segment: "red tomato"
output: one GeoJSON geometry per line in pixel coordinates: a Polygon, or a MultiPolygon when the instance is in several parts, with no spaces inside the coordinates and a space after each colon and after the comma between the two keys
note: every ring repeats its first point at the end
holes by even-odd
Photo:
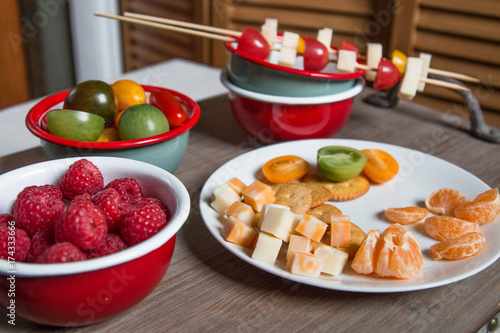
{"type": "Polygon", "coordinates": [[[340,45],[340,49],[345,50],[353,51],[356,52],[356,58],[360,57],[359,56],[359,52],[357,47],[352,43],[348,41],[344,40],[342,40],[340,45]]]}
{"type": "Polygon", "coordinates": [[[319,71],[326,67],[328,63],[329,59],[329,53],[327,49],[324,44],[313,38],[306,37],[304,40],[304,44],[303,65],[305,70],[312,71],[319,71]]]}
{"type": "Polygon", "coordinates": [[[251,56],[256,57],[260,59],[265,59],[269,56],[270,50],[270,46],[267,41],[259,31],[252,27],[248,27],[243,30],[241,37],[238,40],[238,45],[237,49],[251,56]]]}
{"type": "Polygon", "coordinates": [[[374,89],[381,90],[389,88],[395,85],[401,78],[401,74],[395,64],[390,60],[386,58],[381,58],[378,68],[377,73],[373,87],[374,89]]]}
{"type": "Polygon", "coordinates": [[[162,89],[156,89],[151,92],[150,99],[150,104],[158,108],[164,113],[168,120],[169,124],[171,128],[179,127],[181,125],[187,120],[187,116],[185,111],[181,103],[170,93],[162,89]]]}

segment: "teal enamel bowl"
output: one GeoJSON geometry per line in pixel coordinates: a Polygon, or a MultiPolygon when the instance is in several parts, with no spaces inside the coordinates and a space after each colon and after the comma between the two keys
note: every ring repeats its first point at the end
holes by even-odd
{"type": "Polygon", "coordinates": [[[26,126],[32,133],[40,139],[44,157],[49,160],[71,157],[88,156],[106,156],[126,158],[145,162],[159,167],[172,173],[177,170],[185,154],[187,148],[190,129],[198,122],[200,115],[200,109],[198,104],[187,96],[173,90],[152,86],[143,86],[147,94],[155,89],[163,89],[171,93],[181,102],[188,116],[188,120],[184,124],[165,133],[158,135],[141,139],[110,142],[90,142],[70,140],[52,135],[42,127],[42,120],[46,113],[52,109],[60,108],[69,90],[51,95],[43,99],[28,112],[26,119],[26,126]]]}
{"type": "MultiPolygon", "coordinates": [[[[237,49],[238,42],[226,42],[225,46],[230,52],[229,60],[227,68],[228,74],[228,79],[234,84],[244,89],[263,94],[287,97],[314,97],[331,95],[341,93],[353,88],[356,84],[358,79],[365,75],[365,70],[358,70],[353,73],[341,73],[337,71],[335,63],[331,61],[321,72],[303,70],[303,59],[301,55],[297,56],[293,67],[289,67],[278,65],[279,51],[272,51],[268,59],[264,60],[249,55],[237,49]]],[[[331,55],[332,60],[337,56],[331,55]]]]}

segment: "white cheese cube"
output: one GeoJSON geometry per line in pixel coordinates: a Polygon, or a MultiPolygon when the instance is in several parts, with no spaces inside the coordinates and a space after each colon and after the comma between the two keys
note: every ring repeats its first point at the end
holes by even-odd
{"type": "Polygon", "coordinates": [[[276,208],[277,209],[282,209],[288,211],[290,211],[290,207],[276,204],[272,203],[267,203],[265,204],[264,204],[260,213],[258,222],[257,223],[257,227],[260,229],[262,225],[262,223],[269,208],[272,207],[276,208]]]}
{"type": "Polygon", "coordinates": [[[261,26],[261,33],[263,37],[264,37],[271,47],[275,44],[277,37],[277,28],[265,24],[261,26]]]}
{"type": "Polygon", "coordinates": [[[347,50],[339,50],[338,54],[337,69],[342,72],[347,72],[351,73],[356,71],[357,59],[357,57],[356,52],[347,50]]]}
{"type": "Polygon", "coordinates": [[[293,251],[290,255],[286,265],[286,270],[293,274],[309,277],[317,278],[320,274],[324,266],[324,262],[310,253],[298,251],[293,251]]]}
{"type": "Polygon", "coordinates": [[[320,242],[324,235],[327,229],[328,225],[322,221],[317,218],[310,215],[304,214],[302,218],[295,229],[295,231],[316,242],[320,242]]]}
{"type": "Polygon", "coordinates": [[[335,276],[340,274],[343,270],[347,263],[349,254],[330,246],[322,245],[314,251],[314,256],[320,259],[324,264],[322,271],[324,273],[335,276]]]}
{"type": "Polygon", "coordinates": [[[332,39],[333,35],[333,30],[330,28],[325,28],[327,27],[318,30],[317,39],[320,42],[324,45],[326,46],[327,50],[331,50],[332,39]]]}
{"type": "Polygon", "coordinates": [[[368,66],[374,69],[373,71],[367,71],[365,77],[368,81],[374,81],[377,74],[378,66],[380,61],[382,57],[382,44],[378,43],[367,43],[367,66],[368,66]]]}
{"type": "Polygon", "coordinates": [[[311,251],[313,247],[313,241],[310,239],[306,237],[298,235],[291,235],[290,238],[288,246],[287,254],[286,255],[286,259],[288,259],[292,252],[297,251],[307,252],[311,252],[311,251]]]}
{"type": "Polygon", "coordinates": [[[265,18],[264,26],[265,25],[270,27],[277,28],[278,26],[278,19],[276,18],[265,18]]]}
{"type": "Polygon", "coordinates": [[[270,264],[274,264],[277,258],[281,248],[283,241],[280,239],[264,232],[260,232],[257,237],[254,250],[251,257],[256,260],[266,263],[270,264]]]}
{"type": "Polygon", "coordinates": [[[297,49],[296,48],[282,47],[280,50],[279,58],[278,60],[278,64],[282,66],[293,68],[295,61],[297,53],[297,49]]]}
{"type": "MultiPolygon", "coordinates": [[[[432,57],[432,55],[427,53],[421,53],[419,58],[423,60],[421,75],[422,78],[426,78],[428,74],[432,57]]],[[[417,89],[419,92],[423,92],[425,88],[425,82],[420,81],[417,89]]]]}
{"type": "Polygon", "coordinates": [[[268,208],[268,209],[264,217],[260,230],[271,234],[278,238],[279,238],[288,243],[291,235],[295,229],[296,225],[295,215],[290,211],[278,208],[272,206],[268,208]]]}
{"type": "Polygon", "coordinates": [[[240,201],[234,201],[225,211],[225,215],[228,217],[232,216],[237,218],[242,221],[252,226],[256,226],[257,222],[256,214],[252,208],[248,205],[240,201]]]}
{"type": "Polygon", "coordinates": [[[419,58],[415,57],[408,57],[406,65],[405,74],[402,80],[398,97],[403,98],[410,100],[415,96],[417,91],[421,76],[421,73],[423,65],[423,60],[419,58]]]}
{"type": "Polygon", "coordinates": [[[219,214],[223,216],[225,211],[233,202],[237,201],[241,201],[241,198],[226,182],[215,189],[212,195],[211,205],[219,214]]]}
{"type": "Polygon", "coordinates": [[[285,31],[283,34],[283,38],[282,45],[283,47],[288,48],[297,49],[299,43],[300,35],[296,33],[288,31],[285,31]]]}

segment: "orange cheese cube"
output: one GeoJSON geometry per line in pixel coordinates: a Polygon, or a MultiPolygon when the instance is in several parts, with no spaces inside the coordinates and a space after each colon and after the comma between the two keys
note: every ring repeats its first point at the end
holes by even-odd
{"type": "Polygon", "coordinates": [[[351,225],[350,217],[346,215],[331,216],[330,232],[331,238],[331,246],[345,247],[346,248],[350,247],[350,243],[351,225]]]}
{"type": "Polygon", "coordinates": [[[316,242],[320,242],[327,229],[328,225],[322,221],[310,215],[304,214],[302,218],[295,229],[295,231],[316,242]]]}
{"type": "Polygon", "coordinates": [[[293,251],[288,258],[286,266],[286,270],[293,274],[315,278],[319,276],[324,266],[323,261],[310,253],[299,251],[293,251]]]}
{"type": "Polygon", "coordinates": [[[257,221],[256,215],[252,208],[248,205],[240,201],[235,201],[226,209],[225,214],[228,217],[232,216],[238,219],[251,225],[251,226],[255,226],[257,221]]]}
{"type": "Polygon", "coordinates": [[[290,256],[292,252],[297,251],[307,252],[311,252],[313,245],[313,241],[310,239],[306,237],[298,235],[291,235],[290,238],[288,246],[288,250],[286,256],[287,260],[290,256]]]}
{"type": "Polygon", "coordinates": [[[250,248],[254,239],[257,235],[257,233],[253,227],[246,223],[234,217],[229,217],[226,221],[221,232],[224,238],[228,241],[235,244],[245,247],[250,248]]]}
{"type": "Polygon", "coordinates": [[[237,194],[241,196],[242,194],[242,190],[246,185],[246,184],[242,182],[242,181],[235,177],[226,182],[237,194]]]}
{"type": "Polygon", "coordinates": [[[251,206],[256,212],[260,212],[264,204],[274,202],[274,194],[272,188],[268,185],[267,185],[257,180],[251,184],[247,186],[242,189],[243,202],[251,206]]]}

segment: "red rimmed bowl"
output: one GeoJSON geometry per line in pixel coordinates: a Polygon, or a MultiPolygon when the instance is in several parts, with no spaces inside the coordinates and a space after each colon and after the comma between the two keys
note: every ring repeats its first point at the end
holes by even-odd
{"type": "Polygon", "coordinates": [[[357,80],[353,87],[343,92],[326,96],[310,97],[288,97],[263,94],[241,88],[230,81],[226,69],[221,73],[221,81],[229,91],[229,97],[232,113],[240,127],[246,132],[261,142],[266,144],[284,141],[331,137],[342,128],[349,118],[355,96],[362,91],[364,84],[364,79],[357,80]]]}
{"type": "MultiPolygon", "coordinates": [[[[293,67],[289,67],[278,65],[279,51],[275,50],[271,51],[270,57],[266,60],[255,57],[238,50],[238,42],[226,42],[225,47],[230,53],[229,62],[227,67],[228,75],[228,79],[234,84],[244,89],[269,95],[296,97],[308,97],[332,95],[346,91],[354,87],[358,79],[365,75],[365,70],[358,70],[353,73],[340,73],[336,68],[336,64],[332,61],[321,71],[307,71],[303,69],[303,59],[301,55],[297,56],[293,67]]],[[[336,55],[329,55],[332,60],[336,58],[336,55]]]]}
{"type": "MultiPolygon", "coordinates": [[[[9,315],[18,316],[40,324],[67,327],[89,325],[107,320],[131,308],[150,294],[160,282],[166,273],[173,255],[176,235],[187,219],[190,211],[190,198],[187,189],[175,176],[161,168],[143,162],[113,157],[85,157],[98,167],[103,175],[105,184],[116,178],[134,177],[142,187],[145,196],[155,197],[163,201],[169,210],[170,219],[165,227],[149,239],[114,254],[84,261],[56,264],[36,264],[11,261],[0,259],[0,302],[7,310],[7,320],[12,320],[9,315]]],[[[42,162],[11,171],[0,176],[0,213],[9,213],[19,192],[26,187],[33,185],[56,184],[71,164],[80,158],[68,158],[42,162]]]]}
{"type": "Polygon", "coordinates": [[[170,172],[175,172],[183,159],[188,143],[190,129],[196,124],[200,116],[200,109],[198,104],[187,96],[175,91],[159,87],[144,85],[143,87],[147,94],[156,89],[163,89],[171,93],[180,101],[187,113],[188,119],[184,124],[166,133],[141,139],[110,142],[88,142],[71,140],[55,136],[44,130],[41,125],[41,121],[45,114],[52,109],[62,108],[62,104],[69,90],[57,93],[44,98],[29,111],[26,118],[26,125],[31,132],[40,139],[43,152],[46,159],[54,159],[78,156],[110,156],[134,159],[158,166],[170,172]]]}

